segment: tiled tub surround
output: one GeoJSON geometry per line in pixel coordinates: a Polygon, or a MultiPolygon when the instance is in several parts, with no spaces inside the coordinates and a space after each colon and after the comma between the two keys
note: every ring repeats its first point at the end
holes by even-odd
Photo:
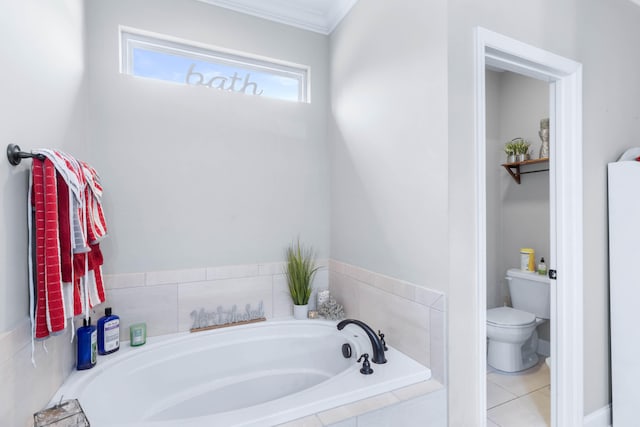
{"type": "Polygon", "coordinates": [[[390,426],[403,427],[416,427],[420,426],[441,427],[447,427],[447,402],[446,389],[434,379],[401,388],[350,404],[338,407],[280,425],[277,427],[386,427],[390,426]]]}
{"type": "Polygon", "coordinates": [[[445,332],[446,306],[444,294],[407,282],[334,260],[329,260],[329,287],[332,295],[344,306],[347,317],[357,318],[367,323],[373,328],[383,330],[386,342],[431,369],[433,379],[446,385],[446,351],[445,332]]]}
{"type": "Polygon", "coordinates": [[[75,361],[75,342],[71,344],[71,335],[68,328],[60,335],[49,338],[46,342],[47,353],[41,341],[35,343],[35,355],[36,368],[31,364],[31,336],[29,319],[25,318],[17,327],[10,331],[0,334],[0,377],[2,385],[0,389],[0,426],[33,426],[33,414],[44,407],[56,391],[74,369],[75,361]]]}
{"type": "MultiPolygon", "coordinates": [[[[191,312],[195,309],[215,310],[219,306],[228,311],[235,303],[241,310],[246,303],[256,308],[262,300],[266,319],[275,319],[292,316],[292,304],[284,272],[285,262],[267,263],[113,275],[105,275],[107,303],[99,307],[94,316],[101,316],[105,306],[113,306],[113,313],[119,315],[121,320],[121,340],[128,340],[128,325],[146,321],[148,337],[187,331],[192,327],[191,312]]],[[[382,330],[388,343],[431,369],[433,378],[446,385],[445,368],[445,297],[442,293],[334,260],[318,260],[320,267],[313,281],[314,292],[310,300],[310,309],[315,308],[315,295],[318,289],[329,289],[338,302],[344,305],[347,317],[363,320],[377,330],[382,330]]]]}
{"type": "MultiPolygon", "coordinates": [[[[190,312],[203,308],[207,311],[217,310],[218,305],[229,311],[235,303],[241,311],[247,303],[254,309],[262,301],[266,319],[290,317],[292,313],[292,304],[287,285],[283,262],[271,263],[227,266],[193,269],[111,275],[105,275],[107,299],[105,306],[111,306],[121,320],[121,340],[128,340],[128,328],[133,323],[146,322],[148,336],[153,336],[188,331],[194,323],[190,312]]],[[[315,308],[315,295],[318,289],[328,289],[328,276],[327,261],[320,260],[317,262],[320,267],[314,278],[313,284],[314,292],[310,301],[310,308],[315,308]]],[[[103,305],[96,312],[97,317],[102,315],[103,305]]]]}
{"type": "MultiPolygon", "coordinates": [[[[329,287],[333,294],[344,306],[348,316],[361,319],[384,331],[388,343],[432,369],[432,379],[421,388],[416,386],[411,390],[423,390],[409,398],[406,391],[396,391],[315,415],[298,425],[338,425],[342,426],[371,425],[373,419],[383,420],[397,413],[411,414],[412,408],[435,405],[434,411],[428,411],[436,416],[446,410],[445,392],[440,383],[445,384],[445,303],[443,294],[350,265],[331,260],[322,262],[313,285],[316,290],[329,287]]],[[[170,271],[112,275],[106,275],[107,304],[99,306],[93,318],[101,317],[104,306],[111,305],[121,318],[122,340],[128,340],[128,326],[139,321],[147,322],[149,336],[186,331],[191,327],[191,311],[197,308],[214,309],[221,304],[226,310],[234,304],[242,305],[248,303],[254,306],[263,301],[266,318],[281,318],[291,316],[292,307],[284,273],[284,262],[170,271]]],[[[4,385],[0,393],[0,419],[9,426],[31,425],[32,414],[43,407],[73,369],[75,362],[74,348],[68,331],[46,341],[48,355],[40,342],[35,344],[37,369],[31,365],[31,354],[29,320],[25,318],[15,329],[0,335],[0,375],[4,385]]]]}
{"type": "MultiPolygon", "coordinates": [[[[314,308],[316,290],[329,288],[333,297],[344,306],[347,317],[360,319],[384,332],[387,343],[431,369],[432,379],[424,383],[393,391],[287,423],[287,427],[298,426],[310,427],[328,426],[343,427],[396,425],[409,427],[420,425],[446,426],[446,357],[445,326],[446,310],[445,297],[442,293],[334,260],[319,262],[321,268],[316,275],[313,285],[315,289],[309,304],[314,308]]],[[[236,303],[240,308],[249,303],[254,307],[263,302],[265,315],[268,319],[290,317],[293,311],[284,273],[284,262],[114,275],[106,275],[107,302],[121,318],[121,335],[123,340],[128,340],[128,325],[144,320],[150,336],[188,331],[192,324],[191,311],[197,309],[214,310],[220,305],[226,310],[236,303]]]]}

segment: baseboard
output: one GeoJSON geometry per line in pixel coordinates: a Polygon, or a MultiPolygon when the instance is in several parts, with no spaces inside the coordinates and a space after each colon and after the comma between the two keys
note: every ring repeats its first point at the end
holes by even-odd
{"type": "Polygon", "coordinates": [[[609,403],[608,405],[589,414],[585,416],[583,427],[611,427],[611,406],[609,403]]]}

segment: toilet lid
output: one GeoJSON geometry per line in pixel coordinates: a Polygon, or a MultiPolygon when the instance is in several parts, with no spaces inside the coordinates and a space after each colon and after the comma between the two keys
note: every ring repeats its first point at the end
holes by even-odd
{"type": "Polygon", "coordinates": [[[534,314],[509,307],[499,307],[487,310],[487,322],[495,325],[512,326],[521,326],[533,323],[536,319],[534,314]]]}

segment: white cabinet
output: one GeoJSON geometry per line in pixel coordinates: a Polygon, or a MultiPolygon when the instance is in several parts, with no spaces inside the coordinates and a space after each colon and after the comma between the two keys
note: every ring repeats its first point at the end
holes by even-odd
{"type": "Polygon", "coordinates": [[[610,297],[611,341],[612,403],[613,426],[640,426],[638,417],[640,386],[640,319],[640,161],[620,161],[608,164],[609,233],[610,297]]]}

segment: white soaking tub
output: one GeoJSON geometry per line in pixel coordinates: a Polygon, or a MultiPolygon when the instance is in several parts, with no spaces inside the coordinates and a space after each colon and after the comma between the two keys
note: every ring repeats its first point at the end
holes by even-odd
{"type": "Polygon", "coordinates": [[[386,352],[387,364],[371,364],[374,374],[362,375],[355,356],[365,352],[373,353],[365,332],[354,324],[338,332],[335,322],[315,320],[293,321],[270,321],[189,334],[185,333],[151,339],[143,347],[131,348],[126,341],[120,351],[108,356],[99,356],[98,364],[91,370],[73,372],[51,400],[78,398],[93,427],[119,427],[266,426],[275,425],[429,379],[431,374],[429,369],[392,348],[386,352]],[[347,360],[341,350],[343,343],[350,343],[355,354],[347,360]]]}

